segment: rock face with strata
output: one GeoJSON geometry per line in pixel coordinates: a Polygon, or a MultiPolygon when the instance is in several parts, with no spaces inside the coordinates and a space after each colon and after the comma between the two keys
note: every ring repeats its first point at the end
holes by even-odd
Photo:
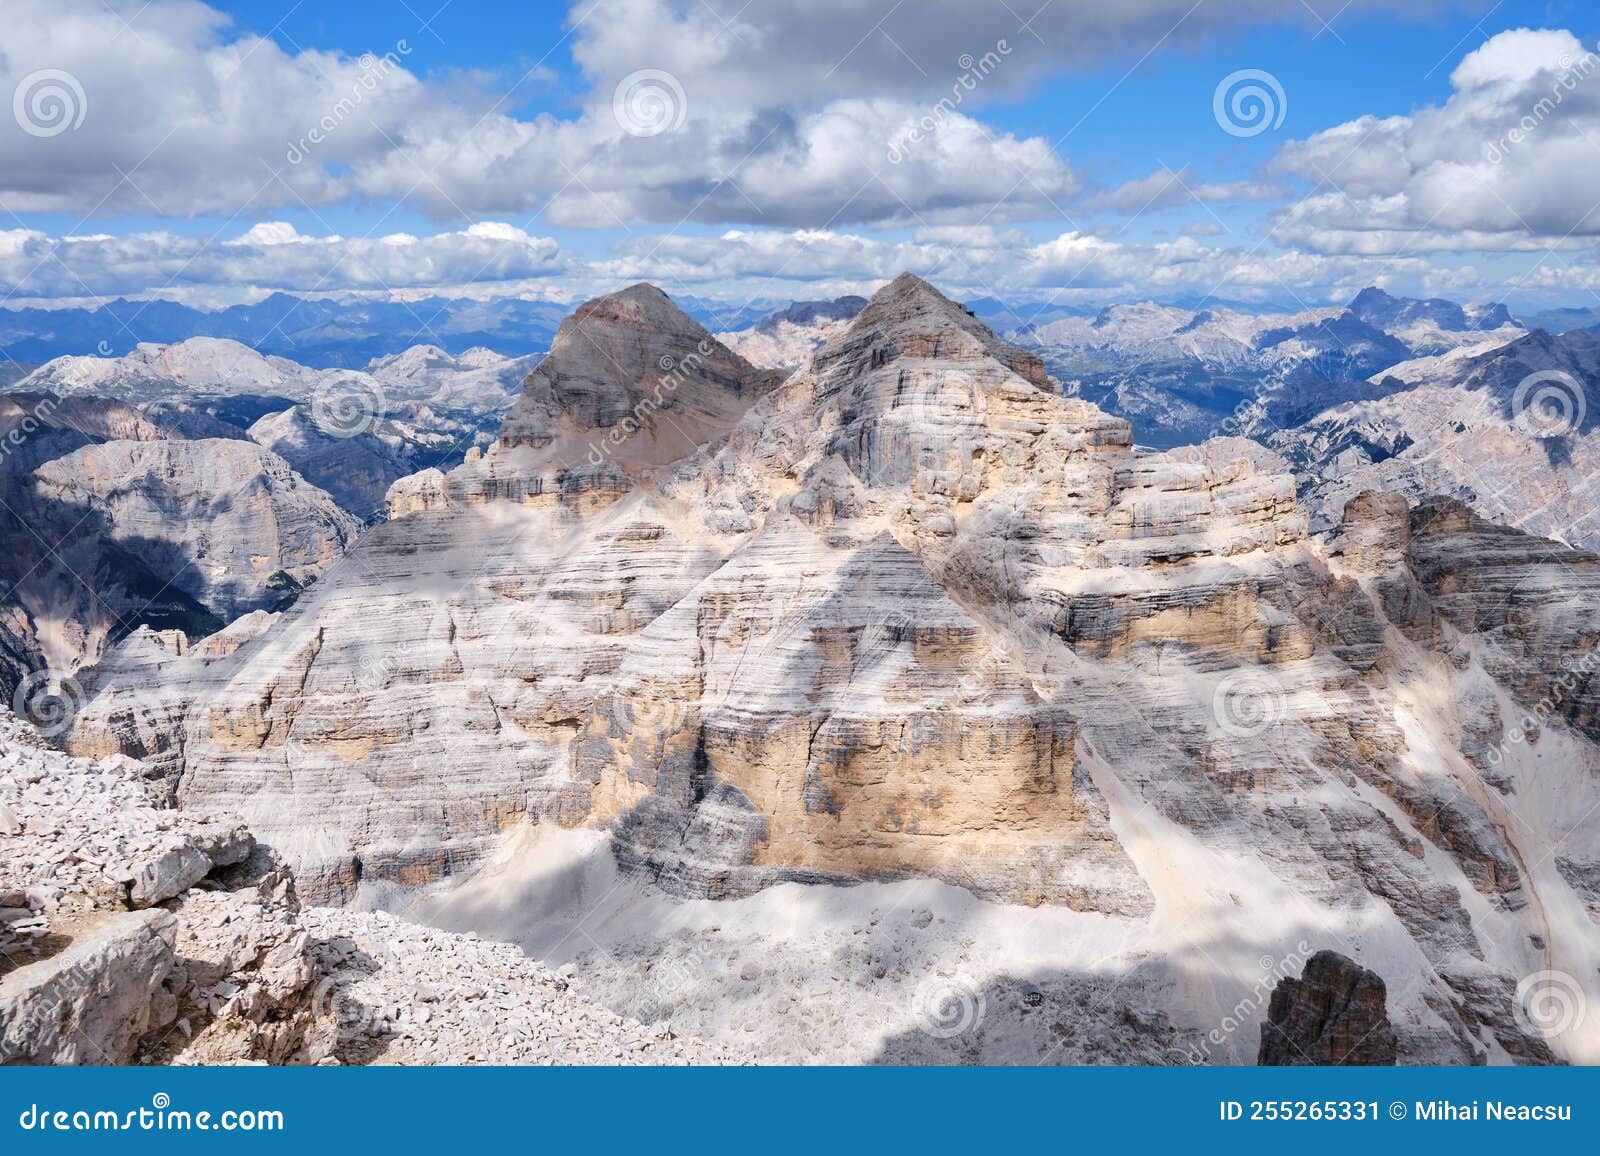
{"type": "Polygon", "coordinates": [[[1563,559],[1526,560],[1524,574],[1564,607],[1539,628],[1495,608],[1492,560],[1469,548],[1476,530],[1447,519],[1431,527],[1387,497],[1357,505],[1336,549],[1310,538],[1293,480],[1225,442],[1173,455],[1137,451],[1128,423],[1058,392],[1035,355],[1007,345],[921,279],[893,281],[800,372],[776,387],[715,347],[692,362],[704,334],[657,291],[636,287],[579,310],[484,458],[396,483],[388,523],[374,529],[269,629],[236,647],[171,654],[144,637],[113,656],[69,742],[81,753],[139,752],[174,777],[185,806],[238,809],[318,898],[382,897],[464,875],[527,825],[601,828],[627,872],[677,896],[734,898],[786,881],[820,884],[936,878],[993,901],[1072,908],[1118,922],[1148,956],[1208,961],[1167,1011],[1193,1033],[1234,1006],[1229,987],[1312,928],[1345,927],[1389,986],[1402,1053],[1439,1062],[1584,1057],[1597,1043],[1581,1026],[1553,1047],[1528,1032],[1513,1007],[1521,977],[1558,968],[1593,986],[1600,943],[1580,881],[1600,832],[1561,800],[1592,793],[1600,764],[1582,712],[1552,716],[1537,743],[1502,744],[1481,722],[1489,705],[1505,716],[1594,642],[1578,625],[1593,604],[1587,585],[1563,583],[1563,559]],[[1521,685],[1502,669],[1507,653],[1526,666],[1521,685]]]}
{"type": "Polygon", "coordinates": [[[237,440],[207,439],[198,441],[117,441],[88,446],[43,465],[33,474],[37,500],[71,507],[103,523],[109,541],[154,571],[174,574],[173,584],[225,618],[282,603],[286,594],[309,581],[357,536],[361,526],[325,493],[301,479],[282,458],[254,444],[237,440]]]}
{"type": "Polygon", "coordinates": [[[1393,1065],[1396,1061],[1395,1033],[1388,1019],[1385,984],[1381,977],[1339,953],[1325,950],[1310,957],[1300,978],[1284,977],[1273,991],[1266,1024],[1262,1025],[1259,1064],[1269,1066],[1356,1066],[1393,1065]]]}
{"type": "Polygon", "coordinates": [[[1517,340],[1470,356],[1403,371],[1410,381],[1389,381],[1385,397],[1330,407],[1293,428],[1273,432],[1263,440],[1287,458],[1302,475],[1305,500],[1318,529],[1336,525],[1343,505],[1352,495],[1371,488],[1401,493],[1414,502],[1436,495],[1456,498],[1495,522],[1590,550],[1600,547],[1600,508],[1594,480],[1600,476],[1600,390],[1594,385],[1600,366],[1600,337],[1583,330],[1556,336],[1538,330],[1517,340]]]}
{"type": "Polygon", "coordinates": [[[580,451],[573,463],[600,457],[664,464],[686,454],[732,425],[757,397],[776,382],[776,374],[758,370],[719,343],[654,286],[640,284],[583,305],[560,326],[549,356],[531,374],[501,428],[500,445],[541,449],[566,442],[580,451]]]}
{"type": "Polygon", "coordinates": [[[360,526],[324,492],[309,485],[279,458],[237,435],[190,440],[185,430],[206,422],[96,397],[17,393],[0,397],[0,482],[7,496],[0,514],[0,538],[8,546],[0,562],[0,653],[0,686],[16,687],[29,673],[47,669],[63,677],[96,660],[108,646],[142,625],[199,638],[215,631],[243,608],[285,602],[352,538],[360,526]]]}

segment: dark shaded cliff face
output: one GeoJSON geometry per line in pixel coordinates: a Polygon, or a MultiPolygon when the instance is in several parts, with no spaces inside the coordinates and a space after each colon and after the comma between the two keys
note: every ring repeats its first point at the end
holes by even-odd
{"type": "Polygon", "coordinates": [[[1259,1064],[1268,1066],[1393,1065],[1396,1061],[1396,1038],[1387,1013],[1384,979],[1337,952],[1325,949],[1310,957],[1300,978],[1286,977],[1279,982],[1272,995],[1266,1023],[1262,1026],[1259,1064]]]}
{"type": "Polygon", "coordinates": [[[281,607],[286,591],[305,585],[354,538],[360,527],[327,493],[307,483],[279,456],[241,436],[189,438],[181,423],[119,401],[97,397],[12,394],[0,397],[0,599],[12,619],[0,643],[30,670],[50,666],[63,676],[98,659],[104,649],[142,625],[202,638],[246,610],[281,607]]]}

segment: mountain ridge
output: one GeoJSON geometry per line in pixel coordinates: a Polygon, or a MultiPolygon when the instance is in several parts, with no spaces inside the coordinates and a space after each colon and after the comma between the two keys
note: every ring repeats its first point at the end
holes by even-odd
{"type": "MultiPolygon", "coordinates": [[[[740,361],[720,354],[701,395],[749,402],[729,428],[719,419],[674,462],[647,455],[633,470],[513,436],[449,472],[396,484],[391,512],[286,613],[227,657],[166,656],[130,639],[96,677],[69,744],[83,754],[136,753],[179,778],[192,806],[237,806],[315,896],[403,904],[416,887],[446,888],[530,838],[558,857],[581,834],[640,904],[698,904],[800,883],[822,904],[842,886],[939,882],[990,905],[1038,905],[1113,929],[1124,942],[1098,995],[1116,1001],[1120,971],[1140,969],[1135,998],[1181,1034],[1222,1013],[1262,959],[1311,938],[1380,973],[1388,987],[1400,1056],[1435,1063],[1593,1056],[1583,1029],[1555,1041],[1529,1035],[1513,1011],[1516,978],[1544,966],[1587,977],[1599,955],[1592,826],[1563,831],[1561,864],[1532,853],[1559,841],[1547,808],[1593,788],[1553,765],[1590,766],[1599,736],[1583,696],[1563,701],[1535,746],[1503,737],[1561,675],[1560,656],[1587,652],[1600,592],[1570,550],[1509,530],[1513,549],[1477,550],[1484,528],[1468,513],[1380,496],[1349,503],[1333,544],[1310,538],[1292,477],[1260,471],[1225,441],[1174,454],[1138,452],[1129,423],[1055,390],[1037,353],[1010,345],[922,279],[906,275],[888,283],[793,376],[747,391],[740,361]],[[449,802],[439,807],[436,766],[451,767],[449,802]]],[[[597,301],[528,384],[544,421],[615,430],[650,383],[635,376],[660,348],[705,340],[651,291],[597,301]]],[[[1128,1057],[1169,1035],[1126,1039],[1128,1057]]]]}

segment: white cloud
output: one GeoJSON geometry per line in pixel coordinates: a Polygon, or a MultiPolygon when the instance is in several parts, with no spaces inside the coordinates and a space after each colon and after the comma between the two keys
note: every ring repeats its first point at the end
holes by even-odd
{"type": "MultiPolygon", "coordinates": [[[[287,206],[326,207],[360,197],[417,204],[441,221],[539,214],[553,226],[613,227],[693,221],[791,227],[1054,219],[1081,183],[1047,139],[1000,133],[980,119],[984,105],[1025,94],[1048,75],[1198,42],[1213,32],[1274,20],[1311,21],[1302,0],[1249,0],[1197,6],[1190,0],[1056,0],[1028,17],[999,0],[927,0],[918,4],[719,0],[581,0],[564,30],[529,22],[547,38],[522,45],[528,55],[570,51],[584,75],[575,116],[519,118],[506,113],[526,95],[437,85],[412,70],[411,44],[375,45],[373,57],[295,49],[233,30],[224,16],[193,0],[6,0],[0,91],[11,92],[41,69],[64,73],[81,85],[83,121],[75,128],[46,136],[0,120],[0,205],[14,213],[262,216],[287,206]],[[666,114],[664,133],[628,120],[641,112],[666,114]],[[936,120],[908,149],[907,131],[936,120]]],[[[1356,8],[1425,9],[1428,0],[1361,0],[1356,8]]]]}
{"type": "Polygon", "coordinates": [[[363,194],[379,198],[413,196],[434,214],[448,218],[454,205],[503,214],[527,212],[548,204],[547,219],[556,226],[618,228],[649,222],[675,224],[688,220],[798,226],[813,223],[893,223],[974,218],[987,214],[1002,220],[1055,214],[1054,204],[1078,192],[1079,181],[1044,141],[1003,135],[960,113],[952,114],[892,163],[890,149],[921,113],[915,106],[888,100],[843,100],[796,117],[784,114],[748,123],[691,119],[676,133],[633,137],[612,121],[610,111],[572,123],[543,122],[534,128],[505,121],[489,123],[464,137],[447,133],[407,135],[408,146],[361,170],[356,179],[363,194]]]}
{"type": "MultiPolygon", "coordinates": [[[[1136,242],[1074,230],[1037,238],[1018,227],[928,226],[903,235],[824,229],[728,229],[716,234],[637,235],[621,243],[610,256],[585,260],[500,221],[426,236],[398,233],[372,238],[303,235],[284,222],[264,222],[229,241],[211,243],[166,232],[55,237],[33,230],[0,230],[0,305],[95,300],[116,295],[168,297],[203,306],[230,303],[272,290],[407,299],[439,293],[483,299],[499,296],[578,300],[647,279],[670,292],[735,301],[800,298],[867,292],[905,270],[915,271],[956,295],[1094,305],[1117,301],[1205,297],[1308,305],[1342,302],[1367,285],[1378,284],[1397,292],[1497,297],[1509,292],[1503,268],[1495,281],[1472,265],[1444,266],[1420,254],[1259,250],[1250,245],[1209,243],[1200,227],[1172,240],[1136,242]]],[[[1600,285],[1592,262],[1546,262],[1510,277],[1517,296],[1556,302],[1600,285]]]]}
{"type": "MultiPolygon", "coordinates": [[[[866,84],[864,94],[818,97],[811,89],[744,85],[737,77],[710,84],[702,72],[731,50],[722,44],[651,40],[652,54],[692,79],[688,94],[672,79],[653,92],[680,105],[668,114],[675,131],[639,136],[631,105],[613,106],[615,79],[603,64],[622,23],[660,6],[635,3],[605,6],[580,25],[574,41],[594,83],[575,118],[517,119],[495,109],[495,94],[439,90],[412,73],[406,42],[361,58],[312,50],[289,53],[270,40],[234,34],[220,14],[188,0],[103,5],[99,0],[8,0],[0,92],[14,93],[42,70],[72,78],[83,122],[56,134],[49,124],[0,121],[0,204],[14,214],[57,212],[84,216],[232,214],[258,216],[286,206],[324,207],[359,197],[415,203],[440,220],[547,212],[551,224],[601,227],[696,220],[788,224],[935,220],[1050,213],[1052,202],[1077,192],[1076,177],[1045,141],[1001,134],[954,107],[897,165],[889,160],[896,139],[928,110],[913,100],[879,95],[894,83],[866,84]]],[[[793,61],[791,50],[763,33],[766,55],[793,61]]],[[[741,76],[760,74],[759,62],[745,61],[741,76]]]]}
{"type": "Polygon", "coordinates": [[[505,224],[485,223],[424,238],[401,234],[372,238],[300,235],[289,223],[269,222],[258,224],[233,241],[216,242],[164,233],[54,237],[30,229],[0,230],[0,292],[11,298],[90,297],[172,291],[175,296],[198,287],[251,287],[316,292],[342,290],[400,290],[548,277],[573,268],[554,240],[530,235],[505,224]]]}
{"type": "Polygon", "coordinates": [[[1373,282],[1430,289],[1442,273],[1420,258],[1378,261],[1365,258],[1294,253],[1261,253],[1206,245],[1189,236],[1161,243],[1129,243],[1074,231],[1036,242],[1016,229],[931,228],[899,241],[824,230],[778,231],[730,230],[719,236],[646,237],[629,243],[619,258],[590,267],[590,279],[602,285],[645,279],[659,282],[674,293],[693,292],[708,284],[757,297],[864,291],[908,268],[952,291],[970,296],[1043,297],[1070,304],[1144,299],[1153,296],[1213,294],[1234,299],[1283,301],[1314,293],[1314,305],[1347,298],[1373,282]]]}
{"type": "Polygon", "coordinates": [[[1452,95],[1442,106],[1420,108],[1408,116],[1362,117],[1285,146],[1270,168],[1274,174],[1298,176],[1313,184],[1312,196],[1283,212],[1274,239],[1327,252],[1362,253],[1569,247],[1572,239],[1600,236],[1600,195],[1589,181],[1574,178],[1600,165],[1600,58],[1568,31],[1518,29],[1500,33],[1465,57],[1451,75],[1452,95]]]}
{"type": "Polygon", "coordinates": [[[1187,166],[1177,171],[1164,166],[1144,177],[1133,179],[1113,188],[1098,191],[1084,199],[1083,206],[1089,212],[1112,211],[1137,215],[1175,206],[1203,203],[1280,199],[1285,195],[1283,189],[1267,182],[1243,181],[1216,183],[1200,181],[1187,166]]]}
{"type": "MultiPolygon", "coordinates": [[[[1110,189],[1091,189],[1048,138],[1002,132],[984,120],[993,104],[1028,94],[1043,78],[1270,19],[1310,19],[1301,0],[1253,0],[1195,8],[1192,0],[1055,0],[1023,29],[1023,6],[978,0],[862,4],[840,0],[583,1],[562,29],[582,75],[571,113],[512,117],[521,98],[423,78],[404,43],[370,58],[294,48],[236,32],[220,14],[194,0],[5,0],[0,99],[43,70],[70,75],[82,89],[82,123],[63,128],[0,116],[0,209],[87,217],[220,215],[236,239],[215,244],[164,232],[51,237],[22,222],[0,236],[0,290],[14,299],[166,292],[196,296],[249,287],[376,292],[601,289],[644,276],[674,286],[867,286],[909,267],[970,292],[1056,293],[1100,300],[1185,292],[1281,298],[1314,285],[1323,298],[1388,279],[1425,289],[1476,278],[1477,271],[1430,266],[1424,254],[1588,248],[1600,231],[1599,192],[1580,179],[1600,158],[1600,63],[1568,32],[1519,30],[1498,35],[1459,62],[1448,101],[1401,116],[1359,118],[1286,146],[1259,179],[1209,183],[1187,168],[1162,169],[1110,189]],[[1077,228],[1051,236],[1014,225],[1067,218],[1273,198],[1295,177],[1311,186],[1302,202],[1282,208],[1260,252],[1202,243],[1221,227],[1205,210],[1185,214],[1177,239],[1139,244],[1077,228]],[[266,218],[285,206],[319,209],[356,200],[414,205],[454,227],[428,236],[337,237],[326,224],[310,236],[266,218]],[[607,258],[584,263],[526,228],[538,212],[541,230],[625,226],[633,236],[607,258]],[[719,237],[649,225],[719,225],[719,237]]],[[[1431,5],[1374,1],[1369,6],[1403,10],[1431,5]]],[[[561,32],[524,49],[537,58],[561,32]]]]}
{"type": "Polygon", "coordinates": [[[1019,96],[1046,77],[1068,70],[1103,70],[1109,64],[1131,64],[1148,52],[1196,47],[1223,32],[1285,21],[1320,30],[1322,18],[1337,20],[1376,10],[1424,14],[1438,9],[1431,0],[1361,0],[1308,4],[1300,0],[1234,0],[1200,5],[1191,0],[1056,0],[1048,4],[1010,0],[875,0],[694,0],[598,0],[580,5],[573,54],[609,98],[609,85],[640,68],[663,68],[679,78],[690,102],[727,114],[753,108],[791,107],[809,97],[816,105],[871,94],[930,104],[949,94],[964,73],[982,73],[967,99],[975,103],[1019,96]],[[1003,42],[1007,50],[998,66],[983,71],[974,65],[1003,42]]]}

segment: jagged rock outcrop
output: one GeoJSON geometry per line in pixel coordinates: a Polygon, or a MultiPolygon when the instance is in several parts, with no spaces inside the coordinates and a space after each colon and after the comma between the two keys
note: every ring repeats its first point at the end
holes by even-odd
{"type": "Polygon", "coordinates": [[[1343,1065],[1355,1066],[1392,1065],[1396,1062],[1396,1038],[1388,1017],[1384,979],[1337,952],[1324,949],[1308,959],[1301,978],[1284,977],[1273,991],[1266,1023],[1262,1024],[1259,1064],[1272,1066],[1343,1065]]]}
{"type": "Polygon", "coordinates": [[[119,1064],[150,1056],[205,1061],[315,1062],[332,1051],[334,1026],[313,1007],[308,937],[294,922],[299,909],[290,878],[238,821],[208,819],[171,810],[168,792],[147,767],[119,755],[93,763],[48,751],[26,726],[7,719],[0,723],[0,803],[17,827],[0,844],[0,890],[8,900],[0,914],[0,1062],[119,1064]]]}
{"type": "Polygon", "coordinates": [[[1310,537],[1293,481],[1225,443],[1173,455],[1137,451],[1128,423],[1056,390],[1036,355],[1008,345],[921,279],[892,281],[798,373],[776,387],[718,346],[691,362],[704,334],[657,291],[638,286],[578,311],[487,456],[395,484],[388,523],[373,530],[268,630],[229,653],[167,653],[145,636],[114,657],[70,739],[73,751],[148,753],[175,777],[185,806],[239,809],[316,897],[383,897],[466,874],[527,825],[600,828],[626,872],[674,895],[726,898],[782,883],[936,878],[990,899],[1079,910],[1124,929],[1133,943],[1113,966],[1204,958],[1168,987],[1180,1037],[1235,1006],[1231,988],[1313,928],[1344,927],[1390,982],[1402,1054],[1436,1062],[1589,1057],[1596,1042],[1580,1024],[1551,1046],[1516,1015],[1519,979],[1556,968],[1594,987],[1600,943],[1578,880],[1600,833],[1569,796],[1593,794],[1598,750],[1579,713],[1551,718],[1538,744],[1495,746],[1478,705],[1512,713],[1527,689],[1554,677],[1592,603],[1586,585],[1563,585],[1557,557],[1524,574],[1568,601],[1544,634],[1462,605],[1462,592],[1498,582],[1469,525],[1420,523],[1390,498],[1358,503],[1333,551],[1310,537]],[[1534,673],[1508,684],[1498,664],[1511,646],[1534,673]],[[1433,554],[1455,558],[1456,574],[1442,578],[1433,554]]]}
{"type": "Polygon", "coordinates": [[[58,1065],[125,1064],[133,1059],[140,1041],[149,1031],[163,1027],[160,1008],[172,1005],[172,995],[163,985],[173,971],[177,920],[165,910],[112,913],[64,925],[58,933],[67,941],[63,950],[48,959],[11,969],[0,984],[0,1061],[58,1065]]]}

